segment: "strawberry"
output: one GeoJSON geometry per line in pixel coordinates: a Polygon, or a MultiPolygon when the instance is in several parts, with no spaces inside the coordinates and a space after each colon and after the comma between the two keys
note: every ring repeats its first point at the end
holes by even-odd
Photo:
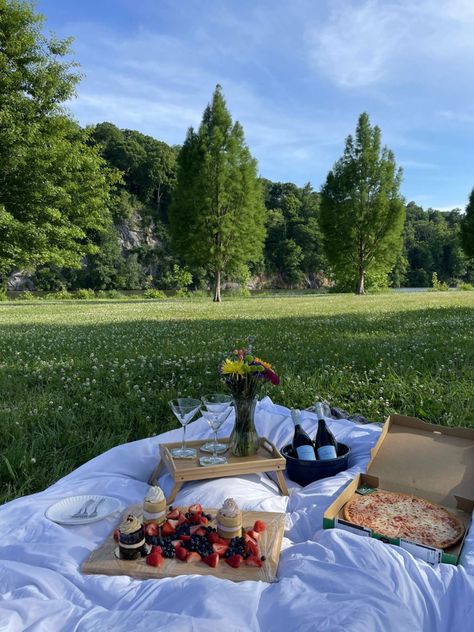
{"type": "Polygon", "coordinates": [[[172,540],[172,542],[171,542],[174,548],[177,549],[177,548],[182,546],[182,541],[178,539],[176,540],[172,540]]]}
{"type": "Polygon", "coordinates": [[[249,536],[253,538],[256,541],[258,541],[260,537],[261,533],[254,530],[252,530],[248,532],[249,536]]]}
{"type": "Polygon", "coordinates": [[[180,511],[178,518],[178,525],[180,525],[188,522],[185,516],[180,511]]]}
{"type": "Polygon", "coordinates": [[[190,535],[196,534],[202,527],[199,525],[197,524],[190,527],[190,535]]]}
{"type": "Polygon", "coordinates": [[[190,523],[198,525],[201,525],[201,518],[202,514],[201,512],[197,512],[193,514],[192,513],[188,520],[190,523]]]}
{"type": "Polygon", "coordinates": [[[188,553],[187,549],[183,548],[185,547],[179,546],[181,547],[176,548],[176,558],[182,561],[184,561],[187,559],[188,553]]]}
{"type": "Polygon", "coordinates": [[[244,538],[245,544],[250,543],[253,545],[257,545],[257,541],[250,535],[252,532],[252,531],[245,533],[244,538]]]}
{"type": "Polygon", "coordinates": [[[145,535],[149,537],[159,536],[158,535],[159,531],[158,530],[158,526],[154,523],[152,522],[146,525],[145,526],[145,535]]]}
{"type": "Polygon", "coordinates": [[[208,525],[209,521],[207,517],[208,516],[202,515],[200,517],[200,524],[203,525],[208,525]]]}
{"type": "Polygon", "coordinates": [[[207,534],[207,530],[201,527],[195,533],[196,535],[201,536],[206,536],[207,534]]]}
{"type": "Polygon", "coordinates": [[[195,514],[197,513],[202,514],[202,507],[201,505],[197,503],[197,504],[190,505],[188,509],[189,513],[194,514],[195,514]]]}
{"type": "Polygon", "coordinates": [[[207,538],[209,543],[213,544],[215,543],[219,543],[220,538],[217,533],[218,532],[212,531],[208,534],[207,538]]]}
{"type": "Polygon", "coordinates": [[[166,517],[168,519],[179,519],[179,517],[181,514],[182,513],[178,510],[180,509],[174,509],[168,513],[166,517]]]}
{"type": "Polygon", "coordinates": [[[234,568],[239,568],[243,559],[243,558],[240,554],[235,554],[226,559],[227,564],[234,568]]]}
{"type": "Polygon", "coordinates": [[[226,550],[229,548],[228,545],[224,545],[216,543],[215,542],[212,546],[214,553],[216,553],[221,556],[223,556],[226,550]]]}
{"type": "Polygon", "coordinates": [[[151,553],[147,556],[146,561],[147,564],[152,566],[156,566],[157,567],[161,565],[163,561],[163,558],[161,552],[161,547],[153,547],[151,553]]]}
{"type": "Polygon", "coordinates": [[[190,541],[191,537],[190,535],[186,535],[184,534],[179,536],[179,539],[184,542],[186,541],[190,541]]]}
{"type": "Polygon", "coordinates": [[[245,564],[248,566],[257,567],[261,567],[263,563],[258,556],[251,555],[245,560],[245,564]]]}
{"type": "Polygon", "coordinates": [[[119,542],[119,528],[115,529],[113,533],[113,537],[115,541],[115,542],[119,542]]]}
{"type": "Polygon", "coordinates": [[[172,526],[171,527],[175,530],[179,523],[179,520],[175,519],[169,519],[168,518],[167,523],[172,526]]]}
{"type": "Polygon", "coordinates": [[[258,549],[258,545],[252,540],[249,540],[249,541],[245,543],[245,548],[247,553],[248,553],[252,556],[258,557],[259,553],[258,549]]]}
{"type": "Polygon", "coordinates": [[[165,522],[162,527],[162,536],[165,537],[170,535],[174,535],[175,531],[174,527],[167,522],[165,522]]]}
{"type": "Polygon", "coordinates": [[[229,540],[225,539],[226,538],[219,537],[219,539],[217,541],[218,544],[222,544],[228,546],[229,546],[229,540]]]}
{"type": "Polygon", "coordinates": [[[259,533],[264,531],[266,530],[266,526],[265,522],[260,520],[256,520],[254,526],[253,525],[253,530],[259,533]]]}
{"type": "Polygon", "coordinates": [[[202,561],[212,568],[216,567],[219,561],[219,554],[215,552],[203,558],[202,561]]]}
{"type": "Polygon", "coordinates": [[[189,552],[188,556],[187,554],[186,562],[189,563],[194,563],[199,561],[202,559],[200,554],[194,551],[195,552],[189,552]]]}

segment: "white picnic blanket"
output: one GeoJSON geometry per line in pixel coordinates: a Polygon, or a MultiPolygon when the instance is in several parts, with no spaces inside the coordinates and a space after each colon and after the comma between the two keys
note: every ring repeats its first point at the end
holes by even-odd
{"type": "MultiPolygon", "coordinates": [[[[219,506],[226,497],[233,496],[243,509],[287,512],[287,528],[282,548],[278,583],[248,582],[239,583],[196,575],[143,581],[126,577],[86,576],[78,569],[89,553],[100,545],[118,520],[118,513],[94,524],[64,528],[46,519],[43,512],[54,502],[69,495],[104,494],[121,499],[123,507],[141,501],[147,489],[147,480],[156,463],[159,442],[179,440],[180,430],[118,446],[95,458],[41,493],[17,499],[0,508],[0,631],[38,630],[43,632],[166,630],[202,632],[211,630],[240,631],[295,631],[404,632],[473,631],[474,625],[474,528],[467,537],[461,566],[431,566],[399,548],[336,529],[322,530],[322,514],[344,484],[365,467],[381,428],[376,425],[358,426],[346,420],[328,421],[337,439],[352,446],[350,470],[302,488],[288,480],[290,498],[280,496],[276,486],[264,475],[252,475],[184,485],[174,504],[187,505],[198,501],[205,506],[219,506]]],[[[257,409],[257,429],[280,447],[290,442],[293,431],[288,409],[275,405],[266,397],[257,409]]],[[[207,437],[210,429],[202,419],[188,425],[189,438],[207,437]]],[[[316,418],[308,412],[302,421],[307,431],[314,432],[316,418]]],[[[168,493],[171,481],[166,473],[159,482],[168,493]]],[[[229,432],[233,422],[230,418],[222,432],[229,432]]]]}

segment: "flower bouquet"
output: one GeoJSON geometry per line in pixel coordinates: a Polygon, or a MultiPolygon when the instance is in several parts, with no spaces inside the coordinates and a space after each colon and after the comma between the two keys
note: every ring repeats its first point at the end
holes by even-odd
{"type": "Polygon", "coordinates": [[[250,343],[249,349],[235,349],[231,356],[224,359],[220,364],[218,368],[220,378],[233,395],[235,407],[235,424],[230,439],[230,447],[231,453],[237,456],[250,456],[258,450],[259,441],[254,422],[254,414],[259,390],[266,381],[275,385],[279,385],[279,378],[270,364],[253,355],[250,343]]]}

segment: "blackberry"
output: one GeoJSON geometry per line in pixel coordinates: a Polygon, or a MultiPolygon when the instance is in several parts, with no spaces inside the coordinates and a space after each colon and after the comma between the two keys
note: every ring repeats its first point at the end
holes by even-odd
{"type": "Polygon", "coordinates": [[[262,555],[260,559],[261,559],[262,563],[263,562],[266,560],[266,556],[264,555],[262,555]]]}

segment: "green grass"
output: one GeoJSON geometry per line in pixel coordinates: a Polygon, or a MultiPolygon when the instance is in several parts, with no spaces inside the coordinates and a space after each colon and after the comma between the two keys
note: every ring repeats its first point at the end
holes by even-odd
{"type": "Polygon", "coordinates": [[[255,353],[272,362],[281,376],[281,386],[267,389],[274,401],[303,408],[322,397],[352,413],[361,412],[373,421],[382,421],[387,414],[396,411],[448,425],[474,425],[474,337],[474,297],[466,292],[377,295],[362,297],[346,295],[314,295],[233,300],[217,305],[208,300],[104,302],[0,303],[0,502],[41,489],[87,460],[117,444],[158,433],[176,426],[166,401],[178,394],[198,395],[220,388],[215,367],[225,353],[244,343],[249,334],[256,336],[255,353]]]}

